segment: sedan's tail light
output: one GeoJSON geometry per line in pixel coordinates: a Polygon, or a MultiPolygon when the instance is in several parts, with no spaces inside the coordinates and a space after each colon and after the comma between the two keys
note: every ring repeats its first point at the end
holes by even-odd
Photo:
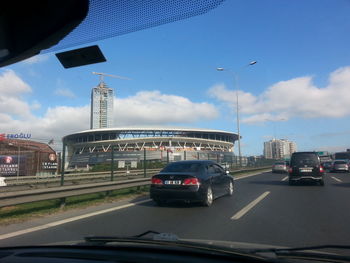
{"type": "Polygon", "coordinates": [[[292,173],[293,171],[292,167],[291,166],[288,170],[289,173],[292,173]]]}
{"type": "Polygon", "coordinates": [[[324,170],[322,166],[320,166],[319,170],[322,174],[324,171],[324,170]]]}
{"type": "Polygon", "coordinates": [[[152,178],[151,180],[151,184],[156,185],[162,185],[163,183],[163,181],[161,179],[157,178],[152,178]]]}
{"type": "Polygon", "coordinates": [[[184,178],[183,185],[200,185],[200,183],[198,179],[196,178],[186,178],[185,180],[184,178]]]}

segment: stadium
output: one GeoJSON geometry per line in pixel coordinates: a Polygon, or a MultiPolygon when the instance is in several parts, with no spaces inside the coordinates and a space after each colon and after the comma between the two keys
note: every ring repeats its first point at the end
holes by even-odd
{"type": "Polygon", "coordinates": [[[94,129],[83,131],[68,135],[63,138],[64,149],[67,149],[67,168],[88,168],[97,164],[111,162],[112,152],[114,160],[125,162],[139,162],[143,160],[158,161],[170,161],[198,159],[214,159],[220,162],[232,162],[234,156],[233,151],[235,142],[238,138],[237,134],[225,131],[218,130],[200,129],[157,128],[104,128],[102,129],[94,129]]]}

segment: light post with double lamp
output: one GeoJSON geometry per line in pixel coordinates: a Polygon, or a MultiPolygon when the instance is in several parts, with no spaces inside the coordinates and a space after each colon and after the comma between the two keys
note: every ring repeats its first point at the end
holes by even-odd
{"type": "MultiPolygon", "coordinates": [[[[219,67],[218,66],[217,71],[226,71],[232,74],[234,80],[234,84],[236,91],[236,116],[237,126],[238,144],[239,160],[239,164],[241,168],[242,166],[241,145],[240,140],[241,139],[240,134],[240,129],[239,110],[239,96],[238,94],[239,90],[238,77],[238,73],[229,69],[221,67],[219,67]]],[[[241,68],[243,68],[254,65],[258,62],[256,61],[252,61],[248,64],[241,68]]]]}

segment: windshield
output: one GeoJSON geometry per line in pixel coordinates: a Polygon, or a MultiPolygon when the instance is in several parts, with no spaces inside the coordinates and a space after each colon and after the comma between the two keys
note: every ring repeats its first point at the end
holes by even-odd
{"type": "Polygon", "coordinates": [[[292,156],[291,163],[292,167],[294,165],[317,165],[319,164],[319,160],[316,154],[310,154],[304,153],[306,154],[296,154],[292,156]]]}
{"type": "Polygon", "coordinates": [[[160,172],[198,172],[201,167],[201,165],[196,163],[173,163],[168,165],[160,172]]]}
{"type": "Polygon", "coordinates": [[[344,161],[335,161],[334,164],[346,164],[346,162],[344,161]]]}
{"type": "MultiPolygon", "coordinates": [[[[89,13],[81,24],[64,23],[75,29],[65,37],[67,27],[54,34],[65,38],[56,41],[46,36],[40,53],[32,57],[0,68],[0,246],[38,245],[80,241],[87,236],[135,236],[150,230],[162,233],[172,233],[180,238],[224,241],[278,247],[294,247],[330,244],[350,245],[350,165],[342,165],[350,159],[350,0],[309,0],[305,1],[255,0],[148,0],[137,1],[90,0],[89,13]],[[96,51],[87,54],[87,46],[96,51]],[[79,55],[69,52],[79,48],[79,55]],[[66,58],[63,65],[58,58],[66,58]]],[[[25,18],[21,30],[5,22],[4,12],[0,10],[0,62],[19,44],[1,37],[18,33],[25,39],[44,28],[50,16],[36,16],[38,30],[28,31],[25,18]]],[[[58,6],[58,14],[52,20],[66,13],[58,6]]]]}
{"type": "Polygon", "coordinates": [[[346,153],[335,153],[335,159],[350,159],[350,152],[346,153]]]}

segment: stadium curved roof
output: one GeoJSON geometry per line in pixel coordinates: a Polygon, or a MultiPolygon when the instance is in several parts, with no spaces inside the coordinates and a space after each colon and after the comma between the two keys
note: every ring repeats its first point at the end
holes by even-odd
{"type": "Polygon", "coordinates": [[[104,140],[120,140],[132,138],[137,138],[162,137],[186,137],[206,139],[216,140],[220,141],[233,142],[238,139],[238,134],[226,131],[198,128],[181,128],[159,127],[124,127],[122,128],[115,128],[93,129],[77,132],[63,137],[64,141],[74,142],[78,143],[79,142],[106,141],[104,140]]]}

